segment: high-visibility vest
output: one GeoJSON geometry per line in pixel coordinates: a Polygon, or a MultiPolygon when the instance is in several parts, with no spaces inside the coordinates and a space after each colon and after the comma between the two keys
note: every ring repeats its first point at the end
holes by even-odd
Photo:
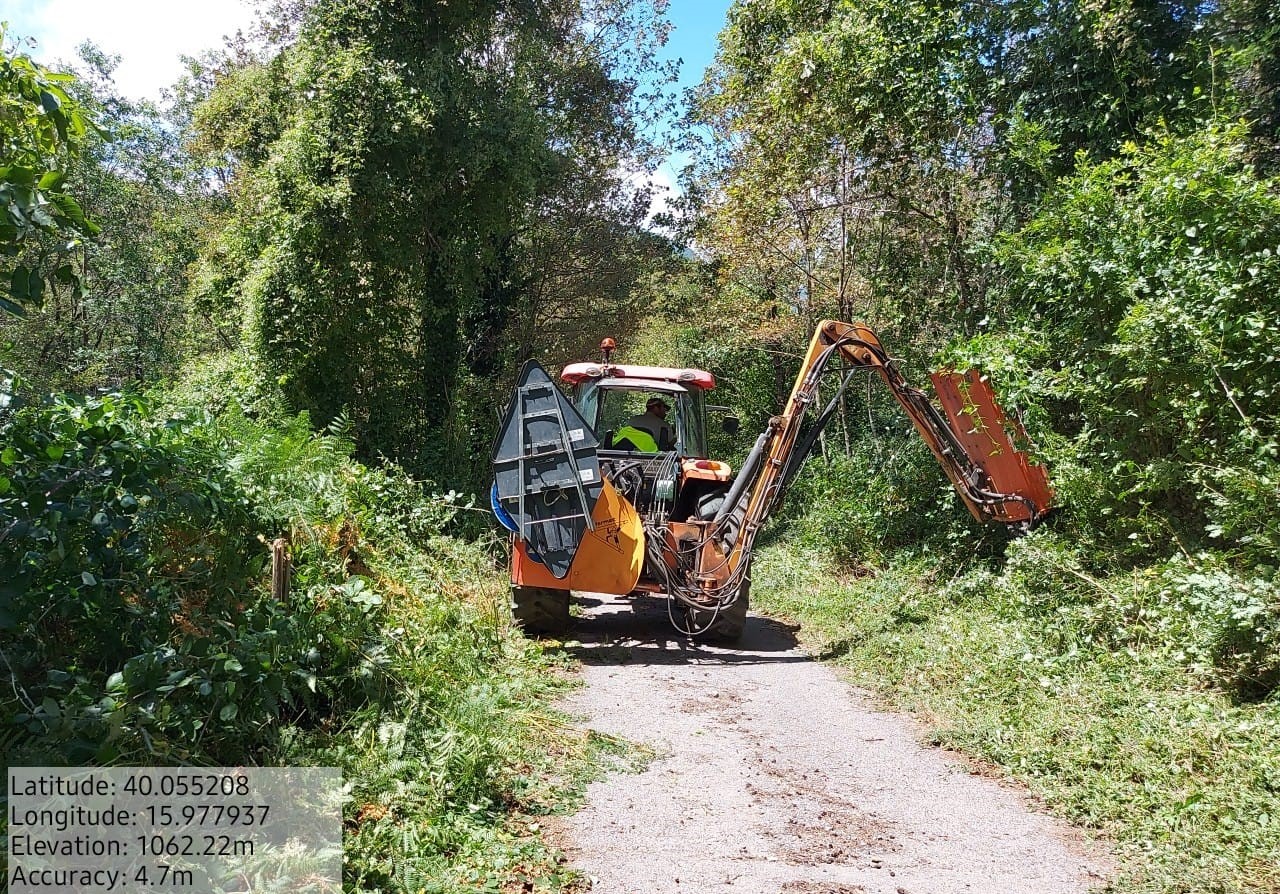
{"type": "Polygon", "coordinates": [[[631,426],[622,426],[616,432],[612,442],[616,445],[624,440],[628,441],[640,452],[658,453],[658,445],[652,434],[644,430],[631,426]]]}

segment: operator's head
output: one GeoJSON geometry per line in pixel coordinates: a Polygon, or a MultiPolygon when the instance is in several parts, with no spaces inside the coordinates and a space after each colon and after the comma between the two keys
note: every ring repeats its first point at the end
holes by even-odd
{"type": "Polygon", "coordinates": [[[646,411],[664,419],[670,408],[663,398],[655,396],[649,399],[646,404],[646,411]]]}

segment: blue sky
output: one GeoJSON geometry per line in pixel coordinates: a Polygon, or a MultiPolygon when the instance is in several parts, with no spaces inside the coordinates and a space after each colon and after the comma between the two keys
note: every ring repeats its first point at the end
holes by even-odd
{"type": "Polygon", "coordinates": [[[731,0],[671,0],[667,15],[675,27],[665,49],[667,58],[681,58],[685,61],[681,71],[681,88],[697,85],[706,67],[713,61],[718,33],[723,28],[727,11],[731,4],[731,0]]]}
{"type": "MultiPolygon", "coordinates": [[[[705,70],[714,60],[718,34],[724,26],[726,15],[733,0],[671,0],[668,10],[668,17],[674,27],[662,54],[665,59],[682,59],[678,88],[681,92],[700,83],[705,70]]],[[[656,184],[678,193],[677,180],[680,170],[690,161],[685,153],[673,152],[652,177],[656,184]]],[[[654,209],[658,211],[662,203],[657,201],[654,209]]]]}

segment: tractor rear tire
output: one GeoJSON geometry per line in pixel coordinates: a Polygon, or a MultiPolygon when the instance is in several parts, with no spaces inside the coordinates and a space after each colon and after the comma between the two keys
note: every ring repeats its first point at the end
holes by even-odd
{"type": "Polygon", "coordinates": [[[701,641],[720,644],[732,644],[740,640],[744,632],[749,606],[749,597],[750,581],[746,579],[742,584],[737,598],[732,605],[716,614],[712,623],[713,611],[686,608],[686,622],[691,629],[701,629],[710,622],[710,626],[703,632],[694,637],[701,641]]]}
{"type": "Polygon", "coordinates": [[[570,593],[566,590],[537,587],[527,587],[513,584],[511,590],[511,608],[514,621],[527,635],[546,634],[558,634],[566,630],[570,622],[570,593]]]}

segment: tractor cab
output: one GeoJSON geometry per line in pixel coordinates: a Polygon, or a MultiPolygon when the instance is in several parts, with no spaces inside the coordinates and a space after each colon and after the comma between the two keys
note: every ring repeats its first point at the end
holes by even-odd
{"type": "Polygon", "coordinates": [[[599,458],[603,471],[612,478],[626,497],[643,512],[657,510],[663,517],[684,519],[695,512],[698,500],[730,479],[730,465],[707,459],[707,417],[706,392],[715,387],[713,374],[703,370],[602,363],[576,363],[563,368],[561,379],[572,386],[573,406],[590,425],[599,443],[599,458]],[[645,416],[647,405],[656,397],[670,408],[663,420],[671,429],[671,442],[661,444],[635,437],[636,419],[645,416]]]}
{"type": "Polygon", "coordinates": [[[674,382],[627,376],[615,375],[582,381],[574,389],[574,403],[579,412],[590,422],[603,450],[620,450],[630,452],[673,452],[680,457],[705,458],[707,454],[705,401],[702,388],[690,388],[674,382]],[[636,428],[635,420],[644,418],[650,403],[659,403],[668,408],[661,422],[650,412],[649,426],[660,425],[670,431],[670,435],[648,441],[627,442],[625,432],[636,428]]]}
{"type": "Polygon", "coordinates": [[[600,364],[574,363],[564,368],[560,378],[573,387],[573,401],[580,414],[590,423],[604,450],[614,449],[615,440],[622,449],[636,446],[623,444],[617,434],[633,419],[644,416],[647,404],[657,397],[671,409],[663,421],[672,428],[673,443],[660,445],[660,451],[643,451],[632,449],[626,452],[672,452],[682,458],[704,459],[707,455],[705,392],[715,387],[714,376],[704,370],[616,364],[609,363],[606,352],[606,361],[600,364]]]}

